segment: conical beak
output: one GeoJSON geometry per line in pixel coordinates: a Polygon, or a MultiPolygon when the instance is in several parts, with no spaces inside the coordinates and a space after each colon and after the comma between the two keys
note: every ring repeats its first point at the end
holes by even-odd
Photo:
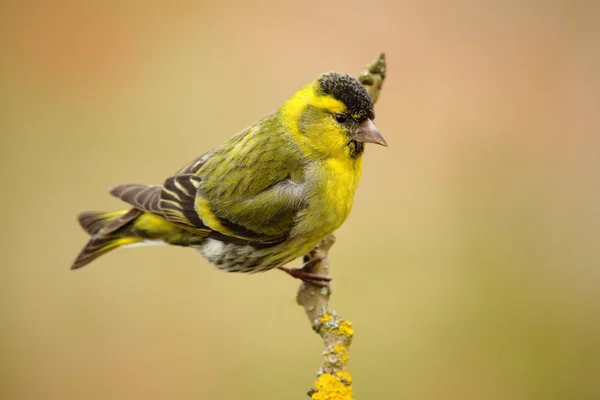
{"type": "Polygon", "coordinates": [[[351,135],[353,140],[359,141],[365,143],[372,143],[381,145],[386,147],[388,146],[385,140],[371,119],[368,119],[362,123],[355,132],[351,135]]]}

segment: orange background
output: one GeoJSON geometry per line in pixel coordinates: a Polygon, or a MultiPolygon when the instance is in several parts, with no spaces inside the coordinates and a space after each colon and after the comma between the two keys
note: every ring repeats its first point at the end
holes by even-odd
{"type": "Polygon", "coordinates": [[[364,161],[364,173],[351,217],[341,229],[331,255],[335,309],[354,323],[356,334],[350,355],[357,399],[600,399],[600,110],[600,11],[596,2],[528,1],[514,4],[500,1],[306,1],[287,3],[272,0],[260,2],[115,2],[2,2],[0,9],[1,176],[3,221],[0,278],[0,399],[303,399],[320,363],[322,345],[293,299],[298,283],[277,271],[251,276],[220,273],[190,249],[158,247],[117,251],[74,273],[68,267],[87,239],[74,218],[83,209],[114,210],[124,206],[106,192],[120,182],[159,183],[179,167],[276,108],[299,87],[329,69],[355,74],[381,50],[388,54],[388,77],[376,108],[378,125],[390,148],[368,147],[364,161]]]}

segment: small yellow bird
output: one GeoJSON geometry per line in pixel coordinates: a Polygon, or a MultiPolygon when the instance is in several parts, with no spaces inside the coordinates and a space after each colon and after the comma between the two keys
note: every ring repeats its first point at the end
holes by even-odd
{"type": "Polygon", "coordinates": [[[277,110],[214,149],[196,159],[159,185],[120,184],[109,192],[133,207],[128,210],[108,213],[87,211],[79,215],[79,223],[91,237],[72,265],[72,269],[80,268],[112,249],[142,244],[166,244],[193,247],[218,268],[234,272],[259,272],[277,267],[300,279],[325,282],[328,278],[311,274],[304,269],[286,269],[283,265],[308,253],[327,235],[339,228],[349,215],[361,173],[364,142],[388,146],[374,124],[374,105],[365,88],[355,79],[345,74],[331,72],[322,75],[306,86],[300,89],[277,110]]]}

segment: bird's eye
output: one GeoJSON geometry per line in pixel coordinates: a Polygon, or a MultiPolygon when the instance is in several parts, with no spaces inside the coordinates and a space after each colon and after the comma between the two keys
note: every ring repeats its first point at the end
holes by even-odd
{"type": "Polygon", "coordinates": [[[346,122],[348,118],[346,114],[340,113],[336,114],[335,113],[335,118],[338,123],[342,124],[346,122]]]}

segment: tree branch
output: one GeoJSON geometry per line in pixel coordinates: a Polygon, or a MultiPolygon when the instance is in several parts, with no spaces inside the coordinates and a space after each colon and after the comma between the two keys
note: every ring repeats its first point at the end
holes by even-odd
{"type": "MultiPolygon", "coordinates": [[[[353,328],[350,321],[342,319],[336,312],[329,309],[328,301],[331,293],[330,287],[321,287],[308,283],[302,282],[297,294],[297,301],[304,309],[314,330],[321,336],[325,344],[324,357],[322,364],[317,373],[316,389],[311,389],[307,394],[314,400],[352,400],[352,377],[346,369],[346,365],[349,360],[349,348],[353,335],[353,328]]],[[[382,53],[360,73],[358,80],[365,86],[374,103],[378,98],[386,73],[386,63],[384,54],[382,53]]],[[[310,272],[329,276],[329,266],[328,253],[335,241],[334,235],[328,235],[304,258],[305,262],[314,259],[322,259],[311,268],[310,272]]]]}

